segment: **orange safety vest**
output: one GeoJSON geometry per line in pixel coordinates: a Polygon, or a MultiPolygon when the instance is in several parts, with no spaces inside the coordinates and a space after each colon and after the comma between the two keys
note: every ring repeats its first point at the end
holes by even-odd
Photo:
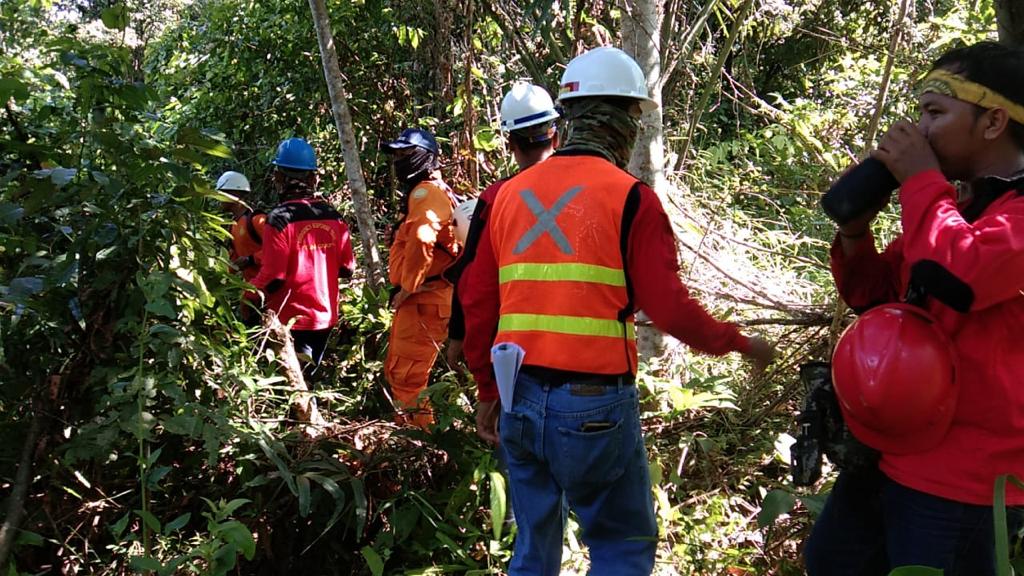
{"type": "Polygon", "coordinates": [[[635,373],[637,362],[635,330],[621,244],[622,223],[626,200],[637,179],[601,158],[590,156],[554,156],[507,181],[497,196],[488,225],[499,272],[500,318],[495,342],[514,342],[525,350],[524,364],[570,371],[598,374],[635,373]]]}
{"type": "Polygon", "coordinates": [[[252,256],[252,264],[242,269],[243,277],[250,282],[258,273],[262,257],[262,234],[267,218],[266,214],[262,212],[246,212],[233,223],[231,228],[232,244],[232,251],[231,256],[232,260],[245,257],[252,256]]]}

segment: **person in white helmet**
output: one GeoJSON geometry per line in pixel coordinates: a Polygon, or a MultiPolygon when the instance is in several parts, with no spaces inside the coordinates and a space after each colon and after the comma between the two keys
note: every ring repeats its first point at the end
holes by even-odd
{"type": "MultiPolygon", "coordinates": [[[[509,148],[520,171],[524,170],[546,159],[553,154],[559,142],[556,122],[559,114],[548,92],[542,87],[525,82],[516,82],[504,96],[500,110],[500,127],[507,135],[509,148]]],[[[469,286],[459,287],[459,279],[473,260],[481,229],[486,221],[488,208],[493,202],[501,185],[509,178],[503,178],[489,185],[478,198],[469,200],[456,208],[456,232],[460,234],[459,225],[463,226],[460,210],[472,203],[473,209],[469,218],[463,252],[458,261],[446,271],[445,277],[457,287],[453,295],[452,315],[449,325],[449,341],[446,358],[450,367],[456,368],[461,360],[465,335],[465,325],[463,312],[459,297],[459,291],[473,289],[469,286]]]]}
{"type": "Polygon", "coordinates": [[[501,446],[507,460],[514,513],[518,529],[509,575],[559,575],[564,527],[563,497],[577,514],[590,555],[590,574],[649,575],[654,567],[658,534],[634,381],[637,361],[633,312],[641,307],[656,325],[698,350],[719,356],[737,350],[762,367],[772,360],[774,348],[763,339],[741,335],[735,325],[714,319],[691,297],[679,277],[675,241],[670,223],[653,189],[625,171],[643,113],[658,106],[648,97],[644,75],[637,64],[621,50],[603,46],[573,59],[564,70],[559,98],[568,125],[563,145],[553,156],[506,181],[497,194],[479,238],[475,259],[460,281],[473,289],[461,293],[466,319],[465,357],[478,384],[478,435],[501,446]],[[489,354],[492,344],[513,344],[525,351],[512,393],[506,393],[507,411],[500,407],[489,354]]]}
{"type": "MultiPolygon", "coordinates": [[[[231,241],[230,258],[233,266],[240,271],[245,281],[250,282],[258,275],[262,261],[262,240],[267,217],[265,212],[253,209],[245,203],[244,199],[251,193],[250,183],[244,175],[235,171],[227,171],[218,178],[215,186],[216,190],[223,193],[229,200],[222,202],[223,208],[230,213],[234,221],[231,228],[231,241]]],[[[257,293],[247,290],[243,295],[243,301],[240,312],[244,323],[253,324],[259,321],[259,316],[256,312],[258,300],[257,293]]]]}

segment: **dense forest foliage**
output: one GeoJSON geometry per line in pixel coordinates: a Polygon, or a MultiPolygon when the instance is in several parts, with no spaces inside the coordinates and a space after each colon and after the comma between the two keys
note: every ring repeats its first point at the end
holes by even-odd
{"type": "MultiPolygon", "coordinates": [[[[386,234],[398,208],[389,164],[379,145],[413,124],[436,132],[443,145],[445,178],[462,194],[472,194],[513,169],[496,123],[501,95],[518,78],[555,90],[565,63],[587,47],[622,44],[640,28],[658,66],[662,122],[644,129],[663,133],[657,190],[673,214],[687,285],[715,313],[780,341],[780,359],[757,376],[737,358],[707,358],[670,342],[641,365],[639,382],[661,540],[657,574],[801,574],[799,551],[834,473],[809,490],[792,486],[787,465],[802,389],[796,374],[800,362],[827,358],[837,332],[850,317],[838,303],[826,262],[834,229],[818,207],[821,192],[895,120],[915,115],[914,84],[933,57],[951,47],[1023,28],[1008,18],[1012,3],[993,0],[582,0],[566,1],[345,0],[326,2],[377,236],[356,243],[362,271],[343,287],[343,320],[333,336],[316,399],[331,428],[313,441],[288,411],[295,392],[281,373],[279,347],[265,328],[246,329],[237,312],[244,282],[231,270],[226,248],[229,220],[211,183],[226,169],[248,174],[259,206],[274,204],[269,163],[280,139],[306,137],[319,153],[323,191],[347,218],[355,210],[309,3],[280,0],[0,0],[0,437],[0,491],[6,516],[0,536],[0,569],[5,574],[499,574],[510,556],[514,529],[495,453],[474,434],[473,385],[457,367],[438,362],[430,392],[438,422],[430,432],[395,427],[381,372],[390,317],[385,289],[367,281],[371,248],[386,256],[386,234]],[[653,7],[656,30],[636,19],[653,7]]],[[[585,573],[587,554],[570,522],[563,573],[585,573]]],[[[882,239],[895,228],[895,208],[883,214],[882,239]]]]}

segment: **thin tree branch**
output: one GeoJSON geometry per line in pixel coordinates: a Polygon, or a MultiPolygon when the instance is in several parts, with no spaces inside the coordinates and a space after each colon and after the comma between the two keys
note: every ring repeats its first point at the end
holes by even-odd
{"type": "Polygon", "coordinates": [[[725,43],[722,47],[719,56],[712,73],[707,82],[694,110],[694,117],[690,124],[679,161],[681,167],[685,167],[688,155],[696,128],[699,124],[705,108],[712,94],[720,83],[720,77],[729,54],[750,9],[754,0],[746,0],[734,18],[733,24],[725,43]]]}
{"type": "Polygon", "coordinates": [[[44,410],[33,410],[32,420],[23,445],[5,519],[0,529],[0,566],[7,566],[8,558],[25,512],[25,502],[32,476],[33,458],[38,440],[43,428],[44,410]]]}

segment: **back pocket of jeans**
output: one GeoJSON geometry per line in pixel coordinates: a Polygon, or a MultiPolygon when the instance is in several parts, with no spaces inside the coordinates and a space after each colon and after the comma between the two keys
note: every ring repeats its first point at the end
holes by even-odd
{"type": "Polygon", "coordinates": [[[503,412],[500,417],[499,430],[500,441],[505,450],[512,456],[518,459],[526,458],[529,454],[529,446],[527,436],[527,429],[528,425],[525,414],[513,412],[505,413],[503,412]]]}
{"type": "Polygon", "coordinates": [[[618,479],[625,471],[624,440],[626,423],[622,420],[617,420],[611,428],[597,431],[583,431],[560,427],[558,429],[562,461],[551,465],[559,476],[571,485],[602,484],[610,483],[618,479]],[[561,475],[556,471],[561,468],[561,475]]]}

